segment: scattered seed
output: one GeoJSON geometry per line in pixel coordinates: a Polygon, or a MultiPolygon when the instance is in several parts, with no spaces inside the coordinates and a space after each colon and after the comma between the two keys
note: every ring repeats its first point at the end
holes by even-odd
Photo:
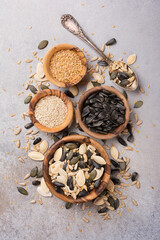
{"type": "Polygon", "coordinates": [[[49,89],[49,87],[43,84],[40,85],[41,89],[42,90],[49,89]]]}
{"type": "Polygon", "coordinates": [[[134,107],[135,108],[139,108],[143,105],[143,101],[139,100],[140,101],[135,102],[134,107]]]}
{"type": "Polygon", "coordinates": [[[101,51],[104,52],[106,43],[104,43],[101,48],[101,51]]]}
{"type": "Polygon", "coordinates": [[[32,135],[35,135],[40,132],[37,130],[36,130],[32,132],[32,135]]]}
{"type": "Polygon", "coordinates": [[[139,206],[138,205],[137,201],[133,199],[132,201],[135,206],[139,206]]]}
{"type": "Polygon", "coordinates": [[[136,54],[134,54],[130,55],[127,59],[127,64],[129,65],[133,64],[136,60],[136,54]]]}
{"type": "Polygon", "coordinates": [[[128,96],[125,90],[124,89],[123,94],[126,99],[127,100],[128,100],[128,96]]]}
{"type": "Polygon", "coordinates": [[[117,136],[117,139],[120,144],[124,146],[128,146],[127,145],[126,141],[120,136],[117,136]]]}
{"type": "Polygon", "coordinates": [[[143,122],[144,121],[140,120],[136,123],[138,127],[140,125],[143,123],[143,122]]]}
{"type": "Polygon", "coordinates": [[[113,157],[116,161],[118,158],[119,154],[117,148],[114,146],[112,146],[110,150],[112,158],[113,157]]]}
{"type": "Polygon", "coordinates": [[[32,98],[32,96],[27,96],[24,101],[25,104],[31,103],[30,102],[32,98]]]}
{"type": "Polygon", "coordinates": [[[77,96],[79,91],[77,86],[73,86],[69,87],[69,89],[70,93],[71,92],[74,97],[77,96]]]}
{"type": "Polygon", "coordinates": [[[43,48],[44,50],[45,46],[46,48],[49,42],[46,40],[41,41],[38,45],[38,49],[42,50],[43,48]]]}
{"type": "Polygon", "coordinates": [[[29,85],[29,88],[32,93],[36,94],[38,90],[37,89],[35,86],[31,85],[29,85]]]}
{"type": "Polygon", "coordinates": [[[20,186],[26,186],[26,183],[19,183],[20,186]]]}
{"type": "Polygon", "coordinates": [[[131,180],[134,181],[136,181],[137,180],[139,175],[138,174],[137,172],[133,172],[131,176],[131,180]]]}
{"type": "Polygon", "coordinates": [[[20,148],[20,140],[17,140],[16,144],[17,148],[20,148]]]}
{"type": "Polygon", "coordinates": [[[97,60],[99,58],[96,56],[94,57],[90,60],[92,62],[97,60]]]}
{"type": "Polygon", "coordinates": [[[125,147],[125,150],[133,151],[133,147],[127,146],[129,147],[125,147]]]}
{"type": "Polygon", "coordinates": [[[40,138],[42,137],[39,137],[35,139],[33,143],[33,145],[35,145],[39,143],[39,141],[40,143],[42,139],[40,138]]]}
{"type": "Polygon", "coordinates": [[[38,167],[36,167],[32,169],[30,173],[31,178],[32,177],[35,177],[36,176],[38,171],[38,167]]]}
{"type": "Polygon", "coordinates": [[[116,43],[116,39],[114,38],[110,39],[110,40],[106,42],[106,46],[108,46],[112,45],[116,43]]]}
{"type": "Polygon", "coordinates": [[[25,175],[24,180],[28,179],[30,177],[30,173],[29,173],[25,175]]]}
{"type": "Polygon", "coordinates": [[[30,152],[29,151],[28,155],[32,160],[39,161],[43,161],[44,159],[44,155],[42,153],[34,151],[30,152]]]}
{"type": "Polygon", "coordinates": [[[33,131],[34,130],[30,130],[28,131],[27,131],[25,135],[28,135],[32,133],[33,131]]]}
{"type": "Polygon", "coordinates": [[[72,94],[73,93],[67,90],[66,89],[64,93],[69,97],[72,98],[74,98],[74,95],[72,94]]]}
{"type": "Polygon", "coordinates": [[[36,199],[35,201],[34,199],[30,201],[30,204],[35,204],[36,203],[36,199]]]}
{"type": "Polygon", "coordinates": [[[26,63],[30,63],[34,60],[30,59],[26,59],[25,61],[26,63]]]}
{"type": "Polygon", "coordinates": [[[84,217],[82,218],[84,222],[88,223],[90,221],[86,218],[84,217]]]}
{"type": "Polygon", "coordinates": [[[71,208],[73,204],[69,202],[66,202],[65,204],[65,208],[68,209],[70,209],[71,208]]]}
{"type": "Polygon", "coordinates": [[[136,185],[137,189],[141,188],[140,187],[140,182],[138,181],[137,180],[136,185]]]}
{"type": "Polygon", "coordinates": [[[19,128],[13,133],[16,135],[18,135],[21,131],[23,129],[19,128]]]}
{"type": "Polygon", "coordinates": [[[28,195],[28,194],[27,190],[22,187],[17,187],[18,191],[22,194],[24,195],[28,195]]]}
{"type": "Polygon", "coordinates": [[[31,122],[29,123],[27,123],[24,127],[27,129],[31,128],[31,127],[35,125],[31,122]]]}

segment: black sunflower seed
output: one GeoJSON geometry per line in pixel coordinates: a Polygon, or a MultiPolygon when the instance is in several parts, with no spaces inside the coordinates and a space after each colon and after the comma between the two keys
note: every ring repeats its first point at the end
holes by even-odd
{"type": "Polygon", "coordinates": [[[131,136],[132,134],[132,127],[130,123],[128,123],[127,126],[128,131],[131,136]]]}
{"type": "Polygon", "coordinates": [[[64,132],[63,130],[62,137],[62,138],[66,136],[68,136],[68,131],[66,129],[64,132]]]}
{"type": "Polygon", "coordinates": [[[58,187],[63,187],[66,186],[62,183],[55,181],[53,184],[58,187]]]}
{"type": "Polygon", "coordinates": [[[94,188],[98,188],[99,187],[101,183],[101,179],[97,179],[99,180],[96,180],[94,184],[94,188]]]}
{"type": "Polygon", "coordinates": [[[108,201],[113,208],[114,208],[114,200],[112,196],[109,196],[108,199],[108,201]]]}
{"type": "Polygon", "coordinates": [[[122,80],[130,78],[129,77],[129,75],[127,73],[123,72],[118,72],[118,79],[122,81],[122,80]]]}
{"type": "Polygon", "coordinates": [[[64,92],[68,97],[73,98],[74,98],[74,95],[68,90],[67,90],[64,92]]]}
{"type": "Polygon", "coordinates": [[[119,168],[120,167],[118,162],[116,162],[116,161],[112,159],[110,160],[113,166],[117,168],[119,168]]]}
{"type": "Polygon", "coordinates": [[[114,199],[114,208],[115,210],[119,207],[120,203],[118,198],[117,197],[115,201],[114,199]]]}
{"type": "Polygon", "coordinates": [[[78,198],[83,197],[89,194],[89,192],[84,189],[83,190],[79,192],[78,197],[80,197],[78,198]]]}
{"type": "Polygon", "coordinates": [[[121,183],[120,179],[111,177],[111,179],[114,184],[115,185],[119,185],[121,183]]]}
{"type": "Polygon", "coordinates": [[[127,141],[133,143],[134,141],[134,136],[132,134],[128,136],[127,141]]]}
{"type": "Polygon", "coordinates": [[[38,184],[39,186],[41,182],[38,180],[34,180],[33,182],[32,180],[32,185],[38,186],[38,184]]]}
{"type": "Polygon", "coordinates": [[[102,60],[100,60],[96,63],[100,66],[108,66],[107,62],[102,60]]]}
{"type": "Polygon", "coordinates": [[[110,40],[106,42],[106,46],[108,46],[112,45],[116,43],[116,39],[114,38],[110,39],[110,40]]]}
{"type": "Polygon", "coordinates": [[[56,186],[55,189],[56,192],[61,194],[64,195],[64,194],[63,190],[59,187],[56,186]]]}
{"type": "Polygon", "coordinates": [[[133,172],[131,176],[131,180],[134,181],[136,181],[137,180],[139,175],[138,174],[137,172],[133,172]]]}
{"type": "Polygon", "coordinates": [[[67,202],[65,204],[65,208],[68,209],[70,209],[72,207],[73,203],[67,202]]]}
{"type": "Polygon", "coordinates": [[[31,127],[35,125],[31,122],[29,123],[27,123],[24,127],[27,129],[31,128],[31,127]]]}
{"type": "Polygon", "coordinates": [[[98,213],[103,213],[108,211],[108,208],[106,207],[101,208],[103,209],[98,210],[98,213]]]}
{"type": "Polygon", "coordinates": [[[53,138],[54,142],[56,142],[60,140],[60,138],[56,135],[53,134],[53,138]]]}
{"type": "Polygon", "coordinates": [[[124,146],[127,146],[127,144],[125,140],[120,136],[117,136],[117,138],[118,142],[124,146]]]}
{"type": "Polygon", "coordinates": [[[42,139],[40,138],[42,137],[39,137],[35,139],[33,143],[33,145],[35,145],[39,143],[39,141],[40,143],[42,139]]]}

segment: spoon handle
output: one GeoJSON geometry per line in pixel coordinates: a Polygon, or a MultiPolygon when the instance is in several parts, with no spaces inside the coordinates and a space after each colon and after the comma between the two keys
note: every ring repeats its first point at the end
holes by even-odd
{"type": "Polygon", "coordinates": [[[64,28],[65,28],[73,34],[75,35],[88,44],[100,55],[102,56],[102,57],[107,63],[109,66],[112,62],[113,61],[106,57],[106,56],[90,39],[86,36],[79,24],[73,16],[69,14],[65,14],[61,16],[61,22],[64,28]]]}

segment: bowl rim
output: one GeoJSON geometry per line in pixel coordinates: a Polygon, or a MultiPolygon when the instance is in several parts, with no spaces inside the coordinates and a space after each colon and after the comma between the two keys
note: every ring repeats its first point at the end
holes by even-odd
{"type": "Polygon", "coordinates": [[[85,92],[84,95],[82,95],[77,105],[76,114],[76,118],[77,122],[85,133],[86,133],[92,137],[99,139],[103,139],[103,140],[107,139],[111,139],[115,137],[121,133],[125,128],[126,127],[129,120],[130,111],[129,109],[129,105],[126,99],[122,93],[116,89],[112,87],[105,85],[104,86],[100,86],[94,87],[85,92]],[[81,116],[81,109],[82,111],[84,101],[93,93],[103,90],[107,90],[115,94],[119,97],[120,97],[123,102],[126,109],[125,118],[125,122],[116,128],[113,132],[114,133],[102,134],[93,132],[89,130],[83,122],[81,116]]]}
{"type": "Polygon", "coordinates": [[[43,69],[47,79],[55,85],[59,87],[68,87],[73,86],[77,84],[83,79],[86,74],[87,70],[87,61],[84,54],[79,48],[74,45],[66,43],[62,43],[64,44],[60,44],[56,45],[49,49],[44,58],[43,63],[43,69]],[[83,67],[83,69],[82,73],[76,81],[71,83],[66,83],[58,81],[54,78],[53,77],[49,68],[49,66],[50,60],[54,53],[60,51],[60,50],[64,50],[66,49],[71,49],[76,51],[81,58],[83,67]]]}
{"type": "Polygon", "coordinates": [[[43,163],[43,176],[47,186],[54,195],[64,201],[72,203],[80,203],[90,201],[94,199],[100,194],[103,192],[107,185],[110,179],[111,169],[111,165],[110,160],[107,153],[100,143],[89,137],[81,135],[71,135],[63,138],[58,141],[51,146],[48,150],[45,156],[43,163]],[[55,191],[55,187],[51,181],[51,178],[49,174],[49,162],[57,148],[68,142],[78,142],[91,144],[96,147],[102,157],[105,159],[106,163],[103,177],[100,186],[96,189],[94,188],[87,196],[75,199],[74,199],[70,196],[63,195],[55,191]]]}
{"type": "Polygon", "coordinates": [[[34,96],[31,100],[31,101],[29,105],[29,115],[31,120],[35,127],[37,127],[39,130],[50,133],[54,133],[59,132],[66,128],[69,125],[73,118],[73,106],[71,101],[66,94],[59,90],[55,89],[46,89],[42,91],[41,91],[34,96]],[[65,104],[67,108],[67,116],[63,123],[52,128],[47,127],[40,124],[36,118],[34,113],[35,107],[38,101],[47,96],[56,96],[60,98],[65,104]]]}

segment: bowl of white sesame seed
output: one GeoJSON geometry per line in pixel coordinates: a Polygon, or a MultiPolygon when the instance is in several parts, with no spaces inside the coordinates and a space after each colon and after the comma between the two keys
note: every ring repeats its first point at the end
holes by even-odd
{"type": "Polygon", "coordinates": [[[36,94],[32,99],[29,106],[29,115],[32,122],[37,128],[45,132],[52,133],[59,132],[65,129],[72,122],[73,118],[73,108],[72,103],[68,97],[62,92],[58,90],[54,89],[46,89],[36,94]]]}

